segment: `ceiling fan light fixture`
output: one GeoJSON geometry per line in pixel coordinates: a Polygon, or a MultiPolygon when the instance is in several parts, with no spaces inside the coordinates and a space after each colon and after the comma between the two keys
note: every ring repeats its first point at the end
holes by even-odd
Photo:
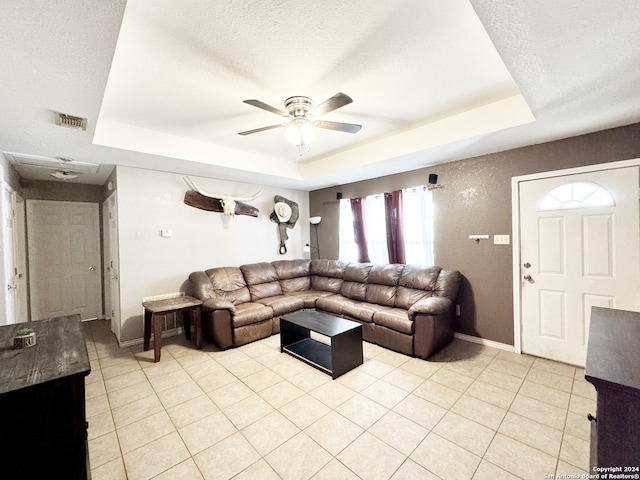
{"type": "Polygon", "coordinates": [[[300,116],[293,119],[285,128],[283,134],[288,143],[297,146],[307,145],[313,142],[316,138],[316,133],[314,123],[304,116],[300,116]]]}

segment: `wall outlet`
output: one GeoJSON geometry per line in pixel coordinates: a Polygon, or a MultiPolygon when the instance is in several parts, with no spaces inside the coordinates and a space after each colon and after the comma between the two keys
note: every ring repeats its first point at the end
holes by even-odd
{"type": "Polygon", "coordinates": [[[499,245],[506,245],[510,244],[510,235],[494,235],[494,244],[499,245]]]}

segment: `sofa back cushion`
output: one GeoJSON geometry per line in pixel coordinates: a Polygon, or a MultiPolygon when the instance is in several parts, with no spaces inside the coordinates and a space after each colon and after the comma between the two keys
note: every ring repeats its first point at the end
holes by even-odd
{"type": "Polygon", "coordinates": [[[367,284],[365,300],[370,303],[394,307],[397,290],[397,284],[404,268],[403,264],[382,264],[380,265],[373,265],[369,273],[367,284]]]}
{"type": "Polygon", "coordinates": [[[311,288],[314,290],[326,291],[334,293],[339,293],[343,282],[343,275],[346,265],[345,263],[338,260],[319,259],[315,259],[311,261],[310,269],[311,277],[311,288]]]}
{"type": "Polygon", "coordinates": [[[265,262],[250,264],[239,266],[242,272],[251,294],[251,300],[254,301],[265,298],[282,295],[282,291],[276,270],[271,263],[265,262]]]}
{"type": "Polygon", "coordinates": [[[281,287],[283,293],[287,293],[304,291],[310,289],[311,282],[310,273],[310,260],[302,259],[296,260],[284,260],[271,262],[274,268],[278,277],[281,287]]]}
{"type": "Polygon", "coordinates": [[[250,301],[250,293],[240,269],[236,267],[221,267],[207,270],[204,272],[208,276],[212,286],[212,291],[217,298],[222,298],[230,301],[237,305],[250,301]]]}
{"type": "Polygon", "coordinates": [[[340,292],[343,296],[355,300],[364,301],[366,296],[366,290],[368,277],[373,265],[368,263],[350,263],[345,266],[343,277],[343,283],[340,292]]]}
{"type": "Polygon", "coordinates": [[[421,299],[429,296],[438,295],[435,291],[441,269],[440,267],[434,266],[406,265],[399,280],[396,297],[396,307],[408,309],[414,304],[421,299]]]}
{"type": "Polygon", "coordinates": [[[457,296],[462,278],[460,271],[454,270],[442,269],[439,275],[433,291],[434,296],[444,297],[454,302],[457,296]]]}

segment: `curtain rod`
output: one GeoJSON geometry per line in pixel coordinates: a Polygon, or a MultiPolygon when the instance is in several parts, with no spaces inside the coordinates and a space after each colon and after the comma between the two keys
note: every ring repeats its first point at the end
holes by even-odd
{"type": "MultiPolygon", "coordinates": [[[[337,200],[349,200],[352,198],[364,198],[368,196],[378,197],[392,192],[385,192],[368,195],[364,197],[345,197],[339,192],[337,192],[337,200]]],[[[422,188],[424,190],[429,190],[429,186],[423,184],[423,185],[409,187],[398,189],[403,191],[414,190],[422,188]]],[[[336,202],[323,202],[323,204],[330,204],[336,202]]]]}

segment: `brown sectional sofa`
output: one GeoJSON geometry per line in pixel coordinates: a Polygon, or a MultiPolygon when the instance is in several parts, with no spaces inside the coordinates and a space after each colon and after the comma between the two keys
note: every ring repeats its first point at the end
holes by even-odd
{"type": "Polygon", "coordinates": [[[280,316],[304,309],[314,309],[362,323],[365,340],[405,354],[425,359],[449,343],[453,339],[455,302],[461,276],[459,272],[435,266],[392,264],[379,265],[360,263],[347,263],[336,260],[319,259],[311,260],[302,259],[258,263],[232,267],[222,267],[190,273],[188,294],[203,300],[202,325],[204,333],[222,348],[242,345],[278,333],[280,316]]]}

